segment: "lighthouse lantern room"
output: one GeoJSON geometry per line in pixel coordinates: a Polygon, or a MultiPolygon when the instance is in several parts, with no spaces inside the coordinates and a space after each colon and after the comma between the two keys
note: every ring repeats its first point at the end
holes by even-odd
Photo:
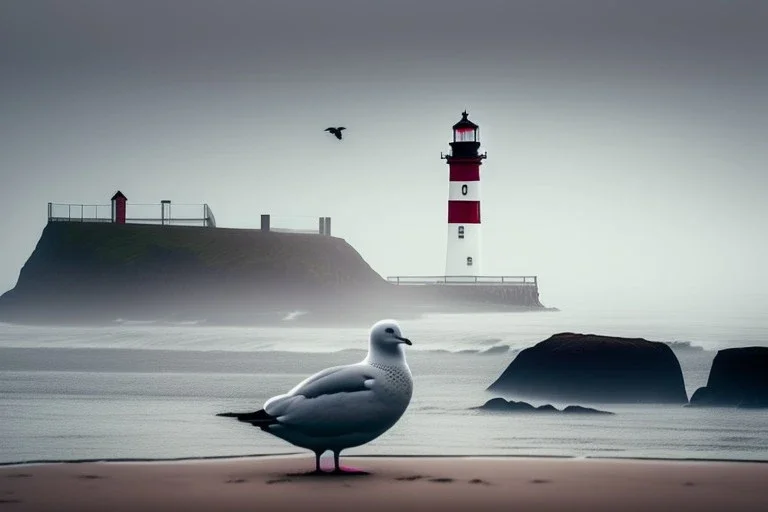
{"type": "Polygon", "coordinates": [[[440,157],[446,160],[449,166],[448,229],[446,264],[446,276],[455,277],[465,276],[474,277],[480,274],[481,219],[480,214],[480,167],[487,154],[479,154],[479,126],[468,119],[468,113],[464,110],[461,120],[453,126],[453,140],[450,154],[440,157]]]}

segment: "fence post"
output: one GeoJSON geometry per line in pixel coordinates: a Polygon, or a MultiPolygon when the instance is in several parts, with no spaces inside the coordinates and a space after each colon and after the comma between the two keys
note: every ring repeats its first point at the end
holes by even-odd
{"type": "Polygon", "coordinates": [[[52,217],[52,203],[50,202],[48,202],[48,221],[51,221],[52,217]]]}
{"type": "Polygon", "coordinates": [[[262,214],[261,217],[261,230],[264,231],[270,231],[270,215],[268,214],[262,214]]]}
{"type": "Polygon", "coordinates": [[[325,235],[325,217],[319,217],[319,234],[321,235],[325,235]]]}
{"type": "Polygon", "coordinates": [[[331,236],[331,217],[325,217],[325,233],[327,236],[331,236]]]}

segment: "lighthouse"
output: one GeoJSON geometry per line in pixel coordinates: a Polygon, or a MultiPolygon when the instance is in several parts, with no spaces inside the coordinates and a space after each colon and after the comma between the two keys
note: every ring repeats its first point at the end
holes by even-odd
{"type": "Polygon", "coordinates": [[[448,230],[445,276],[478,276],[480,272],[481,216],[480,199],[480,167],[487,154],[479,154],[480,143],[478,138],[479,126],[468,119],[468,113],[464,110],[461,120],[453,126],[453,140],[450,154],[440,157],[446,160],[449,167],[448,207],[447,212],[448,230]]]}

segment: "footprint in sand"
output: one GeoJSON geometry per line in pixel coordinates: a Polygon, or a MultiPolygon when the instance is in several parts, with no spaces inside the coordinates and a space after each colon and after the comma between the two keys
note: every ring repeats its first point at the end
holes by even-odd
{"type": "Polygon", "coordinates": [[[226,481],[226,483],[243,483],[247,482],[247,480],[240,478],[236,478],[238,479],[231,479],[226,481]]]}
{"type": "Polygon", "coordinates": [[[11,474],[7,475],[7,478],[29,478],[33,476],[31,474],[21,473],[13,473],[15,474],[11,474]]]}
{"type": "Polygon", "coordinates": [[[106,478],[98,475],[84,474],[77,477],[80,479],[84,479],[88,480],[101,479],[106,478]]]}
{"type": "Polygon", "coordinates": [[[551,481],[550,480],[542,479],[534,479],[529,482],[535,484],[540,484],[551,483],[551,481]]]}
{"type": "Polygon", "coordinates": [[[450,478],[433,478],[428,481],[439,483],[450,483],[454,481],[454,479],[450,478]]]}
{"type": "Polygon", "coordinates": [[[291,479],[287,478],[280,478],[278,479],[274,479],[266,481],[267,484],[271,484],[287,482],[291,482],[291,479]]]}
{"type": "Polygon", "coordinates": [[[491,485],[490,483],[484,480],[480,479],[473,479],[469,481],[470,484],[474,484],[491,485]]]}
{"type": "Polygon", "coordinates": [[[401,481],[415,481],[426,477],[419,475],[414,475],[412,476],[398,477],[394,480],[401,481]]]}
{"type": "Polygon", "coordinates": [[[12,499],[0,498],[0,504],[7,504],[22,503],[21,501],[16,499],[12,499]]]}
{"type": "Polygon", "coordinates": [[[684,485],[682,486],[691,487],[697,485],[693,482],[686,482],[682,484],[684,485]]]}

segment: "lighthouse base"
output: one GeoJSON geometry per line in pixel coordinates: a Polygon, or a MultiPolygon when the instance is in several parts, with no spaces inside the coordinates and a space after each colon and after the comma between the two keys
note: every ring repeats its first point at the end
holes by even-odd
{"type": "Polygon", "coordinates": [[[402,296],[409,302],[448,312],[455,312],[459,310],[472,311],[493,309],[499,311],[541,309],[545,308],[539,300],[538,280],[536,276],[440,276],[436,277],[416,276],[395,276],[387,278],[389,282],[396,285],[402,296]]]}

